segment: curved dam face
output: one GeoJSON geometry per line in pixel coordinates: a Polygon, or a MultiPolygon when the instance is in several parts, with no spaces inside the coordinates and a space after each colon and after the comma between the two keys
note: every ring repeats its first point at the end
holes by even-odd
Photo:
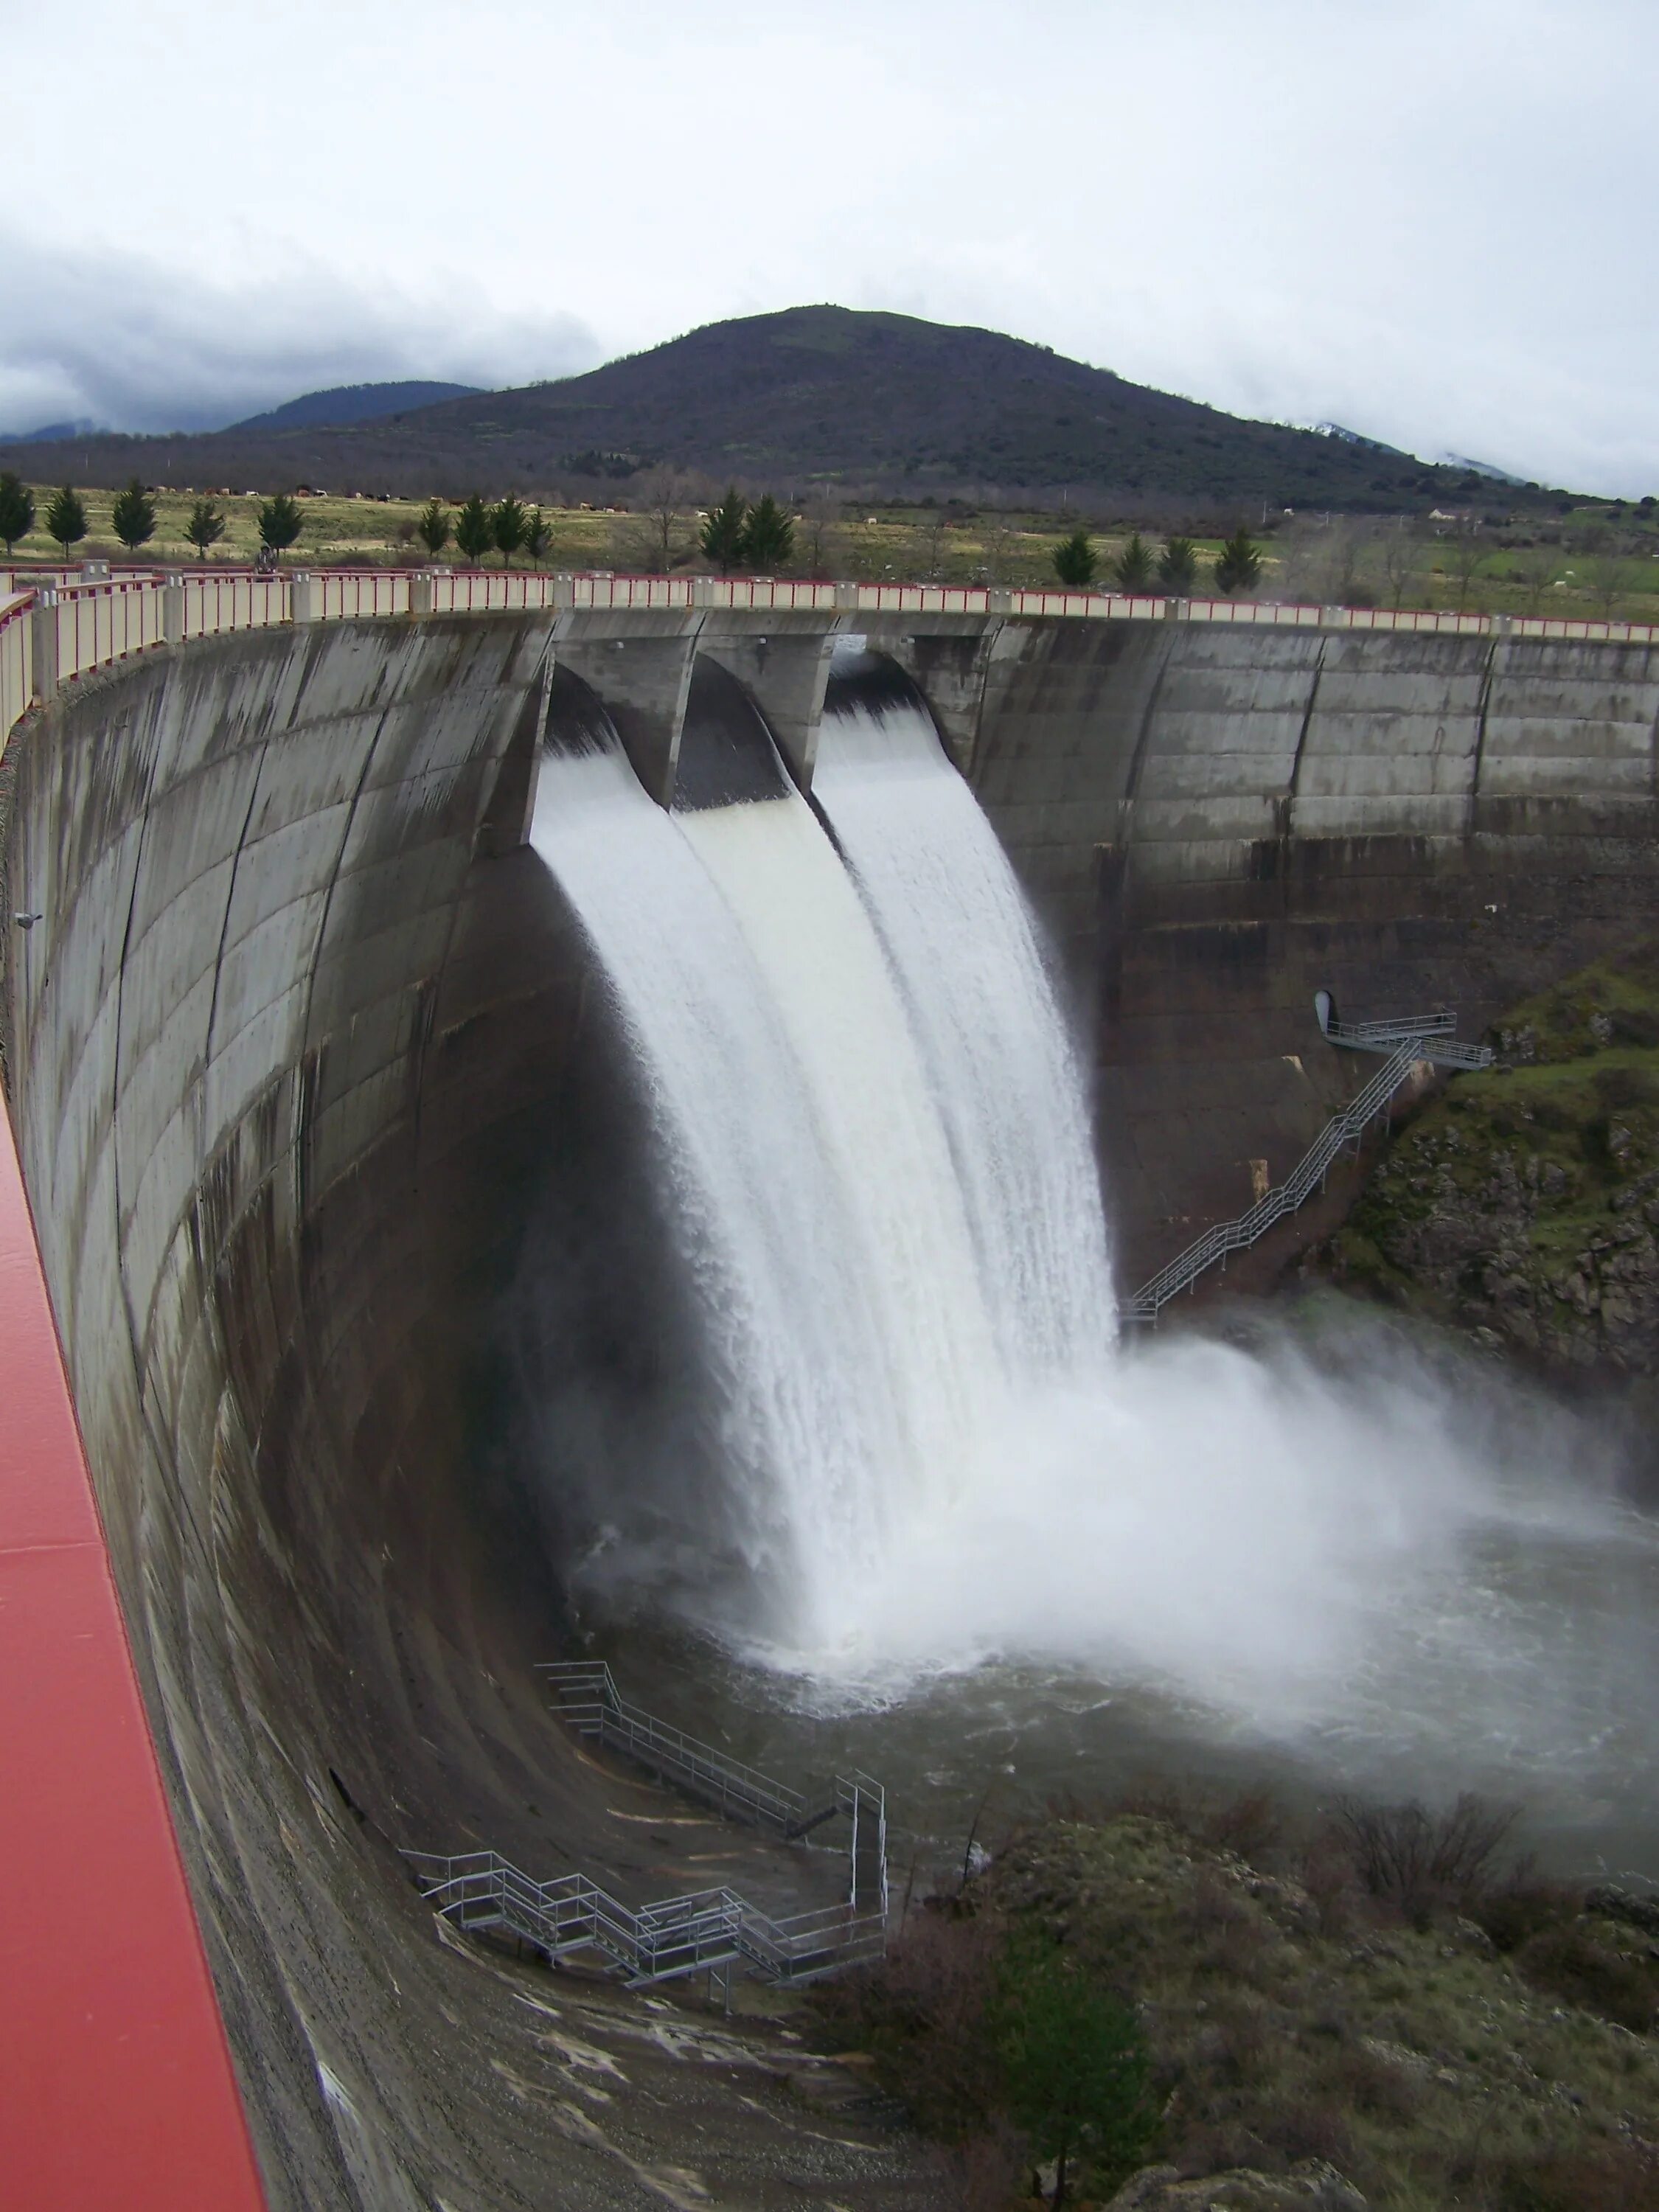
{"type": "MultiPolygon", "coordinates": [[[[514,1474],[519,1440],[501,1370],[503,1318],[525,1295],[526,1224],[580,1245],[590,1272],[563,1283],[548,1359],[559,1387],[594,1368],[617,1399],[683,1344],[672,1297],[653,1294],[661,1225],[628,1167],[651,1134],[621,1082],[586,939],[526,836],[545,722],[599,732],[598,702],[561,669],[553,615],[337,625],[204,642],[80,683],[16,731],[0,783],[8,908],[43,917],[10,939],[0,1025],[8,1092],[61,1336],[137,1660],[272,2203],[283,2207],[629,2202],[611,2151],[521,2092],[504,2059],[526,2017],[510,1987],[445,1949],[397,1851],[477,1848],[672,1887],[644,1823],[624,1832],[534,1687],[533,1662],[556,1655],[563,1597],[550,1524],[514,1474]]],[[[938,644],[898,635],[868,639],[911,673],[1098,1009],[1102,1137],[1130,1267],[1167,1255],[1173,1223],[1240,1210],[1251,1155],[1304,1143],[1348,1077],[1313,1029],[1312,990],[1330,984],[1361,1015],[1454,1003],[1468,1032],[1509,998],[1653,915],[1655,668],[1644,653],[1103,624],[1094,635],[1012,623],[938,644]]],[[[737,677],[689,678],[687,799],[793,795],[731,720],[737,677]]],[[[846,811],[843,833],[878,859],[882,820],[846,811]]]]}
{"type": "MultiPolygon", "coordinates": [[[[468,2013],[479,1977],[446,1991],[443,1953],[394,1853],[399,1845],[548,1852],[542,1819],[576,1762],[532,1686],[558,1606],[540,1544],[457,1470],[483,1466],[467,1380],[515,1256],[520,1190],[546,1151],[546,1117],[580,1018],[582,961],[542,866],[511,836],[496,858],[494,808],[518,809],[542,705],[545,624],[494,619],[258,635],[185,652],[84,685],[19,730],[8,752],[9,893],[45,920],[12,948],[6,1043],[9,1094],[64,1351],[137,1660],[272,2203],[501,2202],[546,2176],[546,2137],[489,2071],[502,2029],[468,2013]]],[[[579,1790],[564,1803],[563,1848],[582,1851],[579,1790]]],[[[585,2154],[566,2143],[563,2171],[579,2182],[585,2154]]]]}

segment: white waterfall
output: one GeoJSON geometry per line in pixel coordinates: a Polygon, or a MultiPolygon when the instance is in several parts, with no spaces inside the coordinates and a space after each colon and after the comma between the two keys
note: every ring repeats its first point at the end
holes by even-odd
{"type": "Polygon", "coordinates": [[[765,1594],[764,1629],[798,1648],[830,1649],[862,1624],[871,1588],[963,1492],[984,1482],[989,1438],[1007,1433],[1009,1409],[1041,1381],[1099,1361],[1111,1331],[1109,1280],[1079,1080],[1024,907],[988,827],[919,717],[886,729],[854,715],[826,722],[828,796],[855,876],[799,796],[667,816],[645,797],[617,747],[549,757],[543,768],[533,839],[586,930],[629,1044],[660,1148],[656,1170],[708,1341],[735,1540],[765,1594]]]}
{"type": "Polygon", "coordinates": [[[931,720],[920,703],[897,701],[876,708],[852,702],[823,717],[812,787],[854,872],[896,974],[945,1124],[974,1236],[985,1293],[1011,1376],[1024,1382],[1097,1370],[1115,1334],[1107,1237],[1083,1076],[1026,904],[1003,850],[966,784],[945,758],[931,720]]]}
{"type": "MultiPolygon", "coordinates": [[[[657,1137],[654,1163],[710,1346],[709,1389],[727,1471],[731,1526],[717,1533],[746,1556],[773,1627],[823,1633],[817,1585],[826,1566],[866,1554],[879,1540],[880,1478],[900,1455],[890,1394],[881,1384],[887,1352],[864,1293],[862,1258],[846,1231],[842,1190],[818,1137],[816,1105],[739,929],[677,823],[647,799],[619,750],[549,758],[543,766],[532,839],[581,919],[630,1044],[657,1137]]],[[[617,1469],[615,1488],[625,1505],[628,1470],[617,1469]]]]}

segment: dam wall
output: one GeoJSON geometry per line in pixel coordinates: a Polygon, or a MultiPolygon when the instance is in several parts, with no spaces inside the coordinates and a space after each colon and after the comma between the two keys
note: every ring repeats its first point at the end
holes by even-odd
{"type": "Polygon", "coordinates": [[[1323,1042],[1312,1008],[1322,986],[1356,1019],[1455,1008],[1465,1036],[1476,1036],[1504,1006],[1659,923],[1659,647],[1641,644],[1208,628],[1008,624],[996,641],[968,771],[1018,868],[1089,984],[1101,1084],[1098,1118],[1127,1278],[1139,1279],[1204,1228],[1251,1203],[1253,1161],[1277,1182],[1367,1071],[1323,1042]]]}
{"type": "Polygon", "coordinates": [[[579,1018],[584,965],[532,854],[493,855],[492,811],[538,735],[546,661],[544,617],[259,632],[155,654],[69,688],[15,731],[4,758],[3,848],[9,906],[41,919],[9,934],[3,1033],[9,1101],[107,1547],[270,2203],[279,2208],[506,2202],[538,2188],[546,2151],[498,2081],[458,2123],[456,2087],[502,2045],[499,2022],[470,2049],[428,1914],[410,1892],[396,1847],[462,1841],[461,1824],[546,1856],[526,1812],[574,1761],[532,1686],[556,1601],[532,1544],[496,1544],[455,1472],[468,1461],[466,1363],[513,1261],[519,1173],[545,1149],[547,1105],[579,1018]]]}
{"type": "MultiPolygon", "coordinates": [[[[497,2065],[524,2012],[482,1971],[457,1974],[397,1852],[488,1842],[525,1864],[605,1864],[589,1782],[532,1686],[560,1603],[538,1531],[492,1483],[477,1359],[515,1278],[527,1190],[573,1139],[596,1017],[581,936],[523,836],[555,661],[610,690],[637,637],[653,662],[633,688],[651,758],[672,767],[702,632],[684,612],[559,607],[295,620],[291,599],[262,627],[179,643],[152,607],[123,649],[112,628],[14,728],[0,769],[0,861],[7,912],[0,1056],[46,1273],[128,1629],[270,2198],[279,2209],[544,2201],[553,2170],[568,2202],[616,2202],[616,2161],[519,2095],[497,2065]]],[[[1133,1277],[1249,1199],[1252,1160],[1279,1174],[1359,1076],[1315,1026],[1316,987],[1358,1018],[1455,1006],[1468,1035],[1509,1000],[1656,924],[1657,647],[1492,635],[939,609],[831,605],[819,635],[859,634],[915,681],[1061,946],[1094,1045],[1123,1272],[1133,1277]]],[[[785,754],[805,781],[823,670],[810,624],[770,632],[728,607],[708,634],[720,678],[797,720],[785,754]]]]}

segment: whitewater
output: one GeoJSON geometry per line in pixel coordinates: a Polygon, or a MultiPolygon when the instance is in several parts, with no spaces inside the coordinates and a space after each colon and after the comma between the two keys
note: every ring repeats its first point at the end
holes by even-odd
{"type": "Polygon", "coordinates": [[[533,837],[589,936],[652,1119],[660,1198],[703,1327],[723,1474],[718,1530],[690,1489],[666,1577],[660,1528],[630,1537],[621,1469],[607,1570],[732,1650],[808,1686],[818,1709],[894,1701],[988,1667],[1044,1667],[1208,1711],[1226,1729],[1281,1740],[1480,1745],[1482,1757],[1532,1771],[1578,1758],[1654,1762],[1639,1683],[1659,1662],[1650,1599],[1659,1561],[1652,1526],[1619,1505],[1612,1461],[1569,1416],[1469,1376],[1399,1337],[1237,1346],[1196,1337],[1121,1348],[1085,1066],[1042,938],[995,836],[916,701],[869,702],[852,691],[825,712],[811,806],[796,794],[670,815],[648,800],[611,739],[544,762],[533,837]],[[747,1590],[700,1581],[684,1561],[737,1549],[747,1590]]]}

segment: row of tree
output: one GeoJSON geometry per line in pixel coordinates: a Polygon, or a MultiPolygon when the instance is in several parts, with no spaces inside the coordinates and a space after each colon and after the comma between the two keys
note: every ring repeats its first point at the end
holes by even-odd
{"type": "Polygon", "coordinates": [[[517,553],[538,566],[551,548],[551,529],[538,507],[530,507],[510,495],[492,505],[476,494],[453,512],[443,500],[434,497],[427,503],[416,524],[416,535],[434,559],[453,542],[465,561],[476,564],[493,550],[500,553],[504,566],[517,553]]]}
{"type": "MultiPolygon", "coordinates": [[[[110,526],[127,551],[135,553],[155,536],[158,518],[155,495],[135,477],[112,502],[110,526]]],[[[74,488],[65,484],[51,495],[41,519],[46,533],[59,545],[66,560],[88,534],[89,522],[84,501],[74,488]]],[[[37,511],[33,495],[14,471],[0,471],[0,538],[9,559],[15,544],[33,529],[37,511]]],[[[273,556],[295,544],[303,526],[303,515],[297,501],[284,494],[261,504],[257,518],[262,547],[273,556]]],[[[210,499],[197,500],[185,525],[185,537],[203,559],[226,532],[227,519],[210,499]]]]}
{"type": "MultiPolygon", "coordinates": [[[[466,562],[477,564],[495,551],[505,564],[517,555],[538,566],[551,549],[551,529],[539,507],[530,507],[510,495],[492,504],[475,494],[455,510],[437,496],[428,501],[415,526],[415,536],[434,559],[452,544],[466,562]]],[[[787,565],[794,550],[794,519],[769,493],[750,504],[733,486],[704,518],[699,537],[702,551],[722,572],[775,573],[787,565]]],[[[135,478],[113,502],[110,523],[115,535],[130,553],[136,553],[155,536],[158,520],[155,497],[135,478]]],[[[304,514],[295,498],[279,495],[262,503],[257,514],[260,545],[269,556],[277,556],[297,542],[304,525],[304,514]]],[[[15,545],[34,528],[37,510],[33,496],[15,472],[0,473],[0,538],[9,558],[15,545]]],[[[67,484],[54,494],[44,510],[44,526],[68,559],[88,533],[86,502],[67,484]]],[[[210,498],[196,501],[185,526],[185,537],[203,559],[226,532],[226,517],[210,498]]]]}
{"type": "MultiPolygon", "coordinates": [[[[1080,527],[1053,548],[1052,561],[1058,580],[1071,588],[1085,588],[1103,578],[1127,594],[1158,590],[1173,598],[1191,595],[1199,578],[1199,551],[1192,538],[1178,535],[1169,538],[1156,555],[1136,530],[1115,559],[1103,563],[1086,529],[1080,527]]],[[[1255,588],[1263,566],[1260,550],[1243,525],[1222,543],[1214,567],[1214,586],[1228,598],[1255,588]]]]}

